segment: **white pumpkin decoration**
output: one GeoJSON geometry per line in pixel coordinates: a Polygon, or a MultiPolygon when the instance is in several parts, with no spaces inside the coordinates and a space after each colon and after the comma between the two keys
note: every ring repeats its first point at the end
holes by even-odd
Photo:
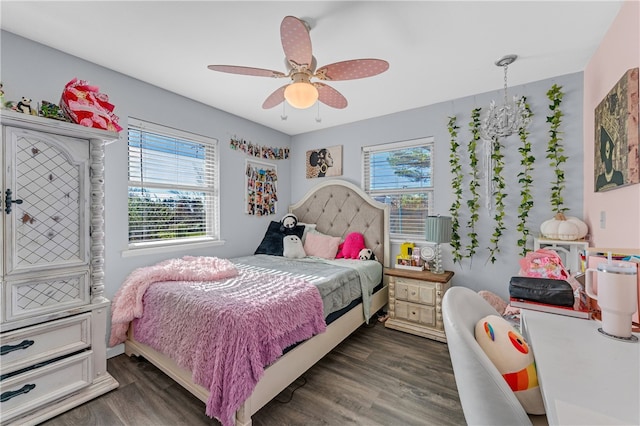
{"type": "Polygon", "coordinates": [[[543,222],[540,228],[542,235],[546,238],[567,241],[577,240],[583,238],[588,232],[588,228],[586,224],[578,218],[570,216],[566,216],[562,213],[558,213],[553,218],[543,222]]]}

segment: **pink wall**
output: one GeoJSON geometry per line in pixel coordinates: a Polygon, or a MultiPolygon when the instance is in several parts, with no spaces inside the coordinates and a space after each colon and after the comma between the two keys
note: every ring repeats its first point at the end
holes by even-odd
{"type": "Polygon", "coordinates": [[[591,245],[595,247],[624,248],[640,248],[640,183],[604,192],[594,193],[594,109],[624,74],[627,70],[640,66],[640,2],[636,0],[627,0],[621,7],[620,12],[584,71],[584,201],[584,219],[589,227],[591,238],[591,245]],[[600,222],[602,213],[606,216],[606,221],[603,228],[600,222]]]}

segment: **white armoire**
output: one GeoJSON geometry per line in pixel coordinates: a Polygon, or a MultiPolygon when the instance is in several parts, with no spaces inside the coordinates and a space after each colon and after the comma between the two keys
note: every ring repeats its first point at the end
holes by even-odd
{"type": "Polygon", "coordinates": [[[117,140],[119,134],[45,118],[3,110],[0,114],[2,133],[0,186],[2,193],[0,200],[0,251],[0,344],[0,420],[1,424],[36,424],[116,388],[119,384],[106,370],[106,334],[110,303],[104,295],[104,145],[117,140]]]}

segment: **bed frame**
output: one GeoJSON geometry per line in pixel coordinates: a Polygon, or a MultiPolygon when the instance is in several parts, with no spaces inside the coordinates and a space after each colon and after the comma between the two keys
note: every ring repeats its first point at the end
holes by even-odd
{"type": "MultiPolygon", "coordinates": [[[[364,235],[366,247],[372,249],[378,260],[385,266],[389,266],[389,213],[388,206],[373,200],[357,186],[342,180],[328,180],[313,188],[300,201],[289,208],[289,212],[295,213],[301,223],[316,223],[318,231],[331,235],[344,237],[351,232],[359,232],[364,235]]],[[[251,426],[251,416],[275,397],[365,322],[361,303],[330,324],[324,333],[317,335],[292,349],[267,368],[251,395],[236,412],[235,425],[240,426],[251,426]]],[[[206,403],[209,395],[209,390],[194,383],[189,370],[182,368],[173,360],[148,346],[136,341],[130,327],[128,339],[125,343],[125,352],[128,356],[137,355],[145,358],[199,399],[206,403]]],[[[372,295],[370,312],[374,314],[388,303],[388,285],[384,283],[383,287],[372,295]]]]}

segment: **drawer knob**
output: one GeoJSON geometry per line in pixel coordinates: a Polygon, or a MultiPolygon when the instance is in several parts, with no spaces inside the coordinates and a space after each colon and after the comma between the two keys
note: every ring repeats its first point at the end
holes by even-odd
{"type": "Polygon", "coordinates": [[[0,395],[0,402],[4,402],[22,394],[25,394],[29,392],[35,388],[37,386],[34,384],[26,384],[20,389],[15,391],[11,391],[5,392],[0,395]]]}
{"type": "Polygon", "coordinates": [[[23,340],[22,342],[16,345],[3,345],[0,349],[0,355],[4,355],[17,350],[21,350],[26,349],[33,345],[35,342],[32,340],[23,340]]]}

